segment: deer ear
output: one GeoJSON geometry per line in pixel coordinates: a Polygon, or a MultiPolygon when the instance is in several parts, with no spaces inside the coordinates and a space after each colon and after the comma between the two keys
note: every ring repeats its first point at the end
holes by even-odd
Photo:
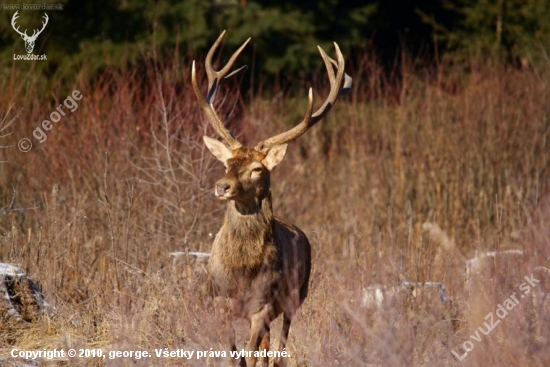
{"type": "Polygon", "coordinates": [[[203,136],[203,139],[206,146],[215,157],[219,160],[225,164],[228,159],[232,158],[233,155],[230,149],[222,143],[214,139],[207,136],[203,136]]]}
{"type": "Polygon", "coordinates": [[[282,161],[286,153],[287,144],[280,144],[271,148],[262,162],[266,168],[270,171],[282,161]]]}

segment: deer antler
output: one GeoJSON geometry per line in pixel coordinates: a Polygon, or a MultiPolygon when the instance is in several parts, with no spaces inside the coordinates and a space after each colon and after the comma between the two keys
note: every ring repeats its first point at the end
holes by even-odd
{"type": "Polygon", "coordinates": [[[208,79],[208,89],[206,99],[201,93],[196,79],[195,62],[192,63],[192,83],[194,92],[199,102],[201,108],[205,114],[208,120],[214,129],[227,143],[232,150],[238,149],[243,146],[233,136],[230,131],[226,129],[214,108],[213,103],[217,90],[222,80],[230,77],[236,74],[245,68],[244,66],[230,73],[229,72],[238,57],[250,40],[249,37],[232,56],[224,67],[218,71],[214,70],[212,66],[212,61],[213,55],[220,44],[225,34],[225,29],[208,52],[205,62],[205,69],[208,79]]]}
{"type": "Polygon", "coordinates": [[[309,89],[308,98],[308,106],[305,117],[299,124],[287,131],[272,137],[257,144],[255,149],[264,153],[266,153],[273,147],[277,145],[286,143],[297,138],[303,134],[323,118],[330,110],[334,104],[339,94],[346,92],[351,88],[352,78],[344,73],[345,62],[338,45],[334,43],[336,51],[337,61],[329,57],[319,45],[318,48],[326,67],[331,87],[328,97],[322,105],[316,112],[312,114],[313,106],[313,99],[312,88],[309,89]],[[337,69],[335,76],[334,67],[337,69]],[[342,87],[342,79],[344,79],[344,83],[342,87]]]}
{"type": "Polygon", "coordinates": [[[16,11],[12,18],[11,24],[14,30],[19,34],[26,39],[35,39],[45,28],[47,24],[49,19],[48,15],[45,12],[43,16],[45,20],[46,21],[42,22],[42,27],[39,31],[35,29],[33,32],[32,36],[28,36],[26,32],[27,32],[27,28],[24,32],[19,31],[19,26],[16,26],[16,19],[19,18],[18,11],[16,11]]]}
{"type": "Polygon", "coordinates": [[[42,22],[43,26],[39,31],[35,30],[34,29],[33,35],[29,38],[34,38],[38,36],[45,28],[48,22],[49,18],[47,14],[45,12],[44,15],[45,22],[42,22]]]}
{"type": "Polygon", "coordinates": [[[16,11],[12,18],[11,24],[13,29],[19,34],[24,37],[28,37],[27,33],[26,35],[26,29],[25,32],[20,32],[19,30],[19,26],[16,27],[16,20],[19,16],[18,15],[18,11],[16,11]]]}

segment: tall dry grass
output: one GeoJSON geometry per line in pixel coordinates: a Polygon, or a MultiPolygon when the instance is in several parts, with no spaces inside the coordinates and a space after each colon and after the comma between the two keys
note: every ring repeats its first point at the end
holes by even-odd
{"type": "MultiPolygon", "coordinates": [[[[284,162],[273,174],[274,213],[299,225],[308,234],[314,250],[311,292],[291,328],[290,365],[392,366],[405,365],[441,365],[542,366],[550,363],[547,302],[548,280],[543,280],[536,295],[528,295],[496,329],[482,339],[461,363],[453,355],[476,329],[536,266],[548,267],[550,204],[548,195],[550,112],[548,70],[524,70],[478,65],[465,72],[446,65],[432,74],[424,74],[403,63],[398,81],[385,78],[376,62],[366,56],[354,66],[354,91],[341,99],[324,122],[291,145],[284,162]],[[417,295],[388,300],[374,310],[361,303],[368,286],[396,286],[405,282],[443,282],[452,301],[444,304],[437,297],[417,295]],[[465,281],[466,259],[484,251],[521,249],[525,254],[511,263],[495,258],[490,269],[465,281]],[[437,224],[444,233],[434,236],[423,230],[423,223],[437,224]]],[[[0,332],[0,349],[5,356],[14,347],[25,349],[102,347],[105,351],[165,348],[220,349],[202,267],[169,256],[171,251],[207,251],[223,217],[224,206],[213,199],[212,186],[223,170],[205,150],[200,136],[212,133],[204,122],[189,86],[189,66],[178,59],[163,63],[151,63],[139,70],[106,71],[91,83],[76,75],[74,85],[53,84],[45,95],[42,82],[29,78],[21,88],[22,74],[14,70],[10,78],[1,81],[0,106],[15,119],[12,135],[6,138],[13,147],[1,151],[0,194],[7,205],[16,188],[15,209],[0,217],[0,261],[20,264],[41,284],[47,299],[57,307],[57,314],[0,332]],[[74,88],[84,94],[77,110],[55,124],[42,145],[31,137],[32,132],[74,88]],[[30,153],[21,153],[15,145],[25,136],[35,143],[30,153]]],[[[243,141],[251,144],[300,120],[306,105],[305,91],[296,96],[262,86],[272,97],[238,95],[238,80],[227,84],[219,110],[243,141]]],[[[75,359],[68,362],[44,362],[44,365],[204,365],[204,360],[75,359]]],[[[327,86],[321,73],[316,88],[320,100],[327,86]]],[[[246,337],[240,324],[239,341],[246,337]]]]}

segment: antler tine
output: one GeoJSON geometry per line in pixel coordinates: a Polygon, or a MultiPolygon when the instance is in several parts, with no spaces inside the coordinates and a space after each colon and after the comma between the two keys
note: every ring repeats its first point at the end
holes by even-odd
{"type": "Polygon", "coordinates": [[[19,30],[19,26],[16,26],[16,21],[18,17],[19,19],[18,11],[16,11],[13,16],[11,21],[12,27],[15,31],[21,35],[26,35],[26,29],[24,33],[20,31],[19,30]]]}
{"type": "Polygon", "coordinates": [[[322,119],[330,110],[334,104],[340,92],[340,88],[344,74],[345,62],[338,45],[334,43],[337,56],[337,62],[328,56],[319,45],[318,48],[326,67],[331,87],[329,95],[323,104],[312,116],[311,126],[312,126],[322,119]],[[333,65],[337,67],[337,73],[335,77],[333,65]]]}
{"type": "Polygon", "coordinates": [[[47,24],[49,19],[46,13],[44,13],[44,16],[45,22],[42,22],[42,27],[40,30],[34,29],[33,32],[32,36],[30,36],[31,39],[36,38],[45,28],[47,24]]]}
{"type": "Polygon", "coordinates": [[[297,138],[303,134],[323,118],[330,110],[334,104],[339,94],[348,90],[351,86],[351,77],[344,73],[345,63],[344,58],[336,42],[334,43],[337,57],[337,61],[329,57],[319,45],[318,48],[325,65],[331,87],[328,97],[319,109],[312,114],[312,108],[313,100],[311,87],[309,91],[308,102],[308,107],[306,115],[300,123],[289,130],[261,142],[256,145],[255,149],[265,153],[269,151],[273,146],[286,143],[297,138]],[[345,81],[342,87],[342,81],[345,75],[345,81]],[[336,75],[333,67],[337,68],[336,75]]]}
{"type": "Polygon", "coordinates": [[[237,49],[226,64],[222,69],[218,71],[214,70],[212,66],[212,62],[213,56],[222,41],[226,31],[224,30],[220,35],[209,51],[206,57],[205,62],[205,67],[206,71],[209,81],[209,93],[216,81],[219,83],[221,79],[230,77],[236,74],[242,70],[246,68],[246,65],[234,71],[228,75],[226,75],[230,70],[238,57],[250,41],[251,39],[250,37],[237,49]]]}
{"type": "Polygon", "coordinates": [[[41,23],[43,24],[43,26],[41,30],[40,29],[40,33],[42,32],[48,23],[49,19],[48,15],[45,12],[43,17],[45,21],[41,23]]]}
{"type": "Polygon", "coordinates": [[[205,114],[208,120],[216,132],[226,141],[230,148],[234,150],[243,146],[236,140],[229,130],[226,129],[220,118],[214,109],[213,104],[217,90],[220,84],[222,79],[231,77],[245,68],[244,66],[230,73],[229,72],[240,54],[252,38],[248,38],[230,58],[226,65],[219,71],[215,70],[212,66],[212,59],[214,54],[221,43],[225,33],[225,29],[210,49],[205,60],[205,69],[208,80],[208,89],[206,99],[200,91],[196,78],[195,65],[194,60],[192,66],[192,81],[193,89],[198,100],[201,108],[205,114]]]}

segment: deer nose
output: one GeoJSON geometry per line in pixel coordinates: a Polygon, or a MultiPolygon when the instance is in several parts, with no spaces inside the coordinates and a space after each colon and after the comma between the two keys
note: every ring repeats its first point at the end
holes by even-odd
{"type": "Polygon", "coordinates": [[[219,182],[216,184],[216,188],[215,192],[216,196],[223,196],[231,191],[231,184],[227,182],[219,182]]]}

